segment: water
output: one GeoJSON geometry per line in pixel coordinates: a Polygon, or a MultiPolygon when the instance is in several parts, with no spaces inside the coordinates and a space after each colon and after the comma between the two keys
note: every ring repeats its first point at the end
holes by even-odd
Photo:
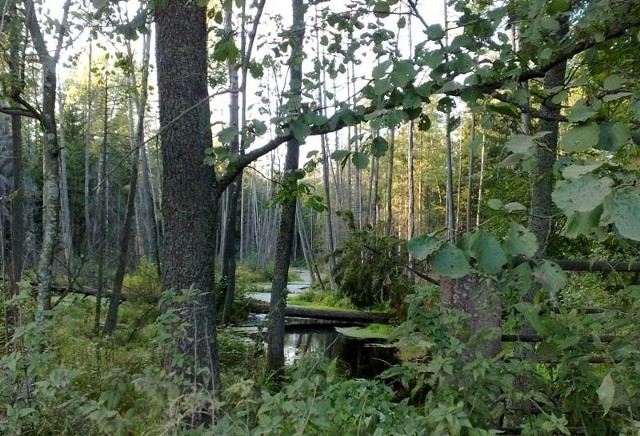
{"type": "MultiPolygon", "coordinates": [[[[346,368],[350,376],[356,378],[373,378],[397,362],[394,348],[382,347],[383,341],[372,339],[357,339],[348,337],[339,333],[335,330],[335,326],[353,326],[353,324],[311,319],[287,317],[286,322],[284,342],[285,363],[291,365],[305,353],[321,354],[330,359],[337,358],[342,366],[346,368]]],[[[260,331],[259,326],[264,330],[267,315],[257,314],[250,314],[248,325],[238,330],[254,335],[260,331]]]]}

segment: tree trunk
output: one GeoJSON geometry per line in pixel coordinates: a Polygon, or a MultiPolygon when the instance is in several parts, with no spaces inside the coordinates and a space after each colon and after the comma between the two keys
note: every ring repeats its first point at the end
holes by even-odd
{"type": "Polygon", "coordinates": [[[90,164],[91,160],[90,147],[91,133],[92,85],[92,44],[90,41],[89,48],[89,61],[87,85],[87,104],[85,113],[86,115],[84,137],[84,210],[85,230],[84,253],[87,258],[92,247],[91,232],[92,224],[90,218],[90,164]]]}
{"type": "MultiPolygon", "coordinates": [[[[227,325],[230,321],[235,289],[236,256],[238,199],[242,186],[242,173],[240,173],[227,189],[226,218],[226,223],[223,241],[222,258],[223,265],[221,279],[226,288],[223,311],[222,323],[227,325]]],[[[229,126],[238,129],[245,127],[239,125],[239,81],[236,60],[228,60],[229,87],[230,91],[230,102],[229,109],[230,113],[229,126]]],[[[233,12],[231,6],[225,13],[224,24],[225,32],[229,38],[233,32],[233,12]]],[[[239,136],[235,135],[229,144],[229,151],[232,156],[236,156],[239,152],[239,136]]]]}
{"type": "Polygon", "coordinates": [[[393,174],[395,143],[395,129],[392,128],[390,132],[389,150],[387,182],[387,207],[386,226],[385,235],[389,237],[392,233],[393,215],[393,204],[392,200],[393,186],[393,174]]]}
{"type": "Polygon", "coordinates": [[[473,340],[473,336],[486,329],[494,330],[488,339],[481,340],[477,345],[467,348],[464,353],[465,359],[471,359],[478,351],[487,358],[491,358],[499,352],[501,347],[501,336],[498,330],[501,328],[502,304],[497,282],[484,278],[477,274],[470,274],[462,278],[454,280],[452,306],[456,309],[463,311],[469,315],[465,323],[468,330],[469,338],[473,340]]]}
{"type": "Polygon", "coordinates": [[[415,210],[414,201],[414,162],[414,125],[413,121],[410,121],[408,131],[407,167],[407,194],[408,202],[407,225],[407,241],[413,237],[414,229],[414,214],[415,210]]]}
{"type": "Polygon", "coordinates": [[[478,188],[478,194],[476,216],[476,220],[475,225],[476,229],[480,227],[481,211],[482,198],[483,190],[483,186],[485,166],[485,134],[483,131],[481,143],[480,158],[480,168],[478,188]]]}
{"type": "Polygon", "coordinates": [[[471,115],[471,130],[469,150],[469,166],[468,170],[466,212],[465,229],[468,234],[471,230],[471,220],[473,205],[473,179],[474,175],[475,139],[476,130],[475,119],[475,115],[472,110],[471,115]]]}
{"type": "Polygon", "coordinates": [[[60,151],[59,157],[60,161],[60,185],[61,207],[61,224],[62,244],[64,250],[67,272],[72,276],[74,269],[74,259],[70,212],[69,205],[69,198],[67,174],[65,134],[64,129],[64,96],[60,92],[59,101],[59,109],[60,131],[59,137],[60,151]]]}
{"type": "MultiPolygon", "coordinates": [[[[268,366],[270,370],[276,373],[276,378],[280,379],[284,366],[284,335],[286,296],[285,291],[291,256],[292,245],[294,234],[296,207],[297,202],[296,198],[286,200],[282,207],[281,220],[278,233],[277,248],[275,259],[274,276],[271,292],[271,305],[268,338],[268,366]]],[[[292,24],[291,37],[292,52],[290,60],[290,86],[292,95],[301,95],[301,90],[304,30],[305,30],[303,0],[292,0],[293,20],[292,24]]],[[[287,143],[287,151],[283,179],[283,189],[292,189],[297,185],[297,181],[289,176],[298,168],[299,152],[299,142],[290,139],[287,143]]]]}
{"type": "Polygon", "coordinates": [[[99,165],[99,174],[97,198],[97,222],[96,237],[98,242],[97,269],[96,304],[94,324],[94,330],[97,334],[100,330],[102,303],[102,294],[105,287],[105,279],[104,274],[106,258],[107,240],[107,210],[108,206],[107,179],[107,152],[108,130],[108,74],[105,74],[104,80],[103,123],[103,134],[99,165]]]}
{"type": "Polygon", "coordinates": [[[60,151],[58,143],[56,116],[56,100],[57,82],[56,67],[60,52],[69,9],[70,0],[66,1],[63,7],[63,15],[55,53],[51,56],[37,20],[33,0],[25,0],[25,14],[27,26],[29,30],[42,67],[43,85],[40,122],[44,134],[43,155],[43,226],[42,247],[37,269],[39,282],[36,309],[36,322],[44,321],[51,306],[51,286],[53,282],[53,271],[59,228],[60,204],[60,193],[59,189],[60,177],[59,155],[60,151]]]}
{"type": "MultiPolygon", "coordinates": [[[[560,114],[560,104],[552,103],[552,94],[543,102],[539,127],[540,131],[546,131],[551,132],[542,138],[542,146],[537,147],[536,165],[532,176],[531,193],[531,213],[529,221],[529,227],[536,236],[539,246],[536,254],[540,257],[545,256],[551,227],[552,205],[551,195],[553,188],[553,166],[556,160],[556,153],[558,137],[558,118],[560,114]]],[[[566,71],[566,62],[561,62],[546,73],[544,79],[544,87],[546,91],[563,88],[566,71]]]]}
{"type": "MultiPolygon", "coordinates": [[[[118,311],[120,305],[124,278],[129,257],[129,243],[131,236],[135,211],[135,201],[137,193],[139,163],[141,150],[137,149],[144,143],[144,122],[148,88],[148,77],[150,56],[150,35],[146,34],[144,43],[142,71],[142,78],[140,84],[140,98],[136,94],[138,90],[134,71],[132,72],[130,78],[133,91],[132,96],[135,102],[137,115],[135,129],[135,134],[130,141],[132,156],[131,170],[125,219],[120,238],[117,271],[114,279],[113,296],[110,301],[104,328],[104,333],[109,336],[116,330],[118,311]]],[[[128,54],[132,61],[132,54],[129,46],[128,54]]],[[[150,223],[146,223],[144,227],[149,227],[150,223]]],[[[145,205],[140,208],[143,209],[145,205]]]]}
{"type": "MultiPolygon", "coordinates": [[[[24,163],[22,129],[22,117],[14,113],[11,117],[12,145],[13,173],[13,187],[16,197],[10,204],[11,222],[11,246],[10,287],[10,295],[17,295],[19,291],[18,282],[20,281],[24,265],[25,221],[25,204],[27,200],[26,191],[27,187],[23,175],[24,163]]],[[[20,43],[22,38],[22,27],[14,23],[10,29],[10,48],[9,63],[11,78],[11,86],[13,97],[19,96],[22,92],[23,75],[21,69],[20,43]]],[[[14,2],[11,6],[11,14],[15,15],[18,11],[14,2]]],[[[8,313],[9,322],[14,317],[12,313],[8,313]]],[[[18,106],[12,98],[11,105],[14,107],[18,106]]]]}
{"type": "MultiPolygon", "coordinates": [[[[214,274],[217,194],[215,188],[215,173],[213,168],[205,166],[203,162],[205,150],[212,147],[207,84],[207,34],[206,9],[189,0],[170,1],[156,11],[156,48],[162,157],[163,155],[162,200],[164,230],[161,257],[163,287],[181,293],[192,286],[198,291],[197,296],[189,301],[172,303],[179,317],[185,323],[186,335],[176,339],[177,347],[186,359],[186,363],[170,358],[167,363],[174,370],[192,380],[191,390],[196,391],[207,390],[217,396],[220,392],[220,374],[216,335],[214,281],[214,274]]],[[[212,415],[204,410],[191,416],[191,425],[210,422],[212,415]]]]}

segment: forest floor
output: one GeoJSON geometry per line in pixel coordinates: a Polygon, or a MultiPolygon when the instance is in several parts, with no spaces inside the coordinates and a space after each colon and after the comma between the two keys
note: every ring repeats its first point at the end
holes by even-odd
{"type": "MultiPolygon", "coordinates": [[[[307,269],[299,268],[291,268],[289,273],[298,279],[290,282],[287,285],[289,295],[302,293],[309,289],[311,284],[311,278],[310,273],[307,269]]],[[[271,293],[271,283],[257,283],[256,286],[264,290],[264,292],[256,292],[247,294],[249,297],[258,301],[268,303],[270,302],[271,293]]]]}

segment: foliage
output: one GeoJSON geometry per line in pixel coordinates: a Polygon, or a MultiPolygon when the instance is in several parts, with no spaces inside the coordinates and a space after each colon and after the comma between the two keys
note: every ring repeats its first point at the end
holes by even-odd
{"type": "Polygon", "coordinates": [[[123,286],[127,300],[135,304],[143,303],[157,305],[161,295],[161,285],[158,273],[158,267],[147,258],[143,256],[133,273],[125,275],[123,286]]]}
{"type": "Polygon", "coordinates": [[[361,308],[389,304],[395,309],[399,309],[404,297],[408,292],[410,286],[406,268],[407,253],[405,243],[395,236],[380,236],[378,230],[366,225],[359,229],[353,224],[353,217],[348,213],[344,213],[345,219],[350,229],[350,234],[336,250],[333,254],[336,260],[336,266],[333,272],[341,293],[349,298],[356,307],[361,308]]]}
{"type": "MultiPolygon", "coordinates": [[[[523,315],[543,340],[537,347],[503,345],[503,352],[494,357],[470,356],[465,353],[471,337],[462,327],[466,314],[450,309],[443,309],[439,303],[439,289],[434,287],[419,287],[413,295],[407,297],[408,309],[407,320],[393,333],[403,364],[387,371],[382,378],[398,381],[405,393],[416,403],[424,406],[424,413],[435,432],[458,432],[462,428],[494,429],[504,426],[521,428],[524,434],[567,434],[581,430],[601,434],[633,432],[638,424],[635,418],[640,407],[638,399],[638,368],[633,361],[639,342],[637,299],[639,288],[632,286],[620,291],[631,301],[635,301],[633,308],[626,315],[611,311],[585,316],[575,311],[553,311],[548,302],[516,303],[509,308],[510,317],[523,315]],[[602,364],[589,364],[589,358],[600,355],[606,356],[602,364]],[[599,341],[603,336],[614,334],[618,337],[609,344],[599,341]],[[529,349],[530,359],[521,360],[522,347],[529,349]],[[524,389],[519,388],[518,380],[529,380],[524,389]]],[[[514,325],[509,318],[504,325],[514,325]]],[[[475,337],[474,341],[491,339],[475,337]]]]}
{"type": "Polygon", "coordinates": [[[224,392],[225,413],[214,429],[216,433],[234,435],[257,434],[291,434],[320,435],[331,434],[414,435],[423,434],[424,418],[405,402],[393,402],[394,391],[378,381],[356,380],[343,380],[337,374],[335,361],[327,362],[318,357],[309,356],[298,364],[282,391],[273,393],[261,388],[249,379],[231,386],[224,392]]]}
{"type": "Polygon", "coordinates": [[[341,295],[337,293],[329,291],[313,290],[308,290],[300,294],[290,295],[287,300],[289,305],[297,305],[309,307],[320,308],[345,309],[355,309],[355,307],[347,296],[341,295]]]}

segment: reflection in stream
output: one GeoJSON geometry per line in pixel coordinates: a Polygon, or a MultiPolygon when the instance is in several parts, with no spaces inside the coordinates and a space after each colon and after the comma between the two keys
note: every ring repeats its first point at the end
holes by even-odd
{"type": "Polygon", "coordinates": [[[309,329],[308,325],[301,329],[296,329],[294,325],[287,329],[285,335],[285,359],[287,364],[291,364],[303,354],[309,352],[324,353],[325,357],[332,359],[337,358],[348,367],[351,376],[357,378],[373,378],[397,362],[394,349],[380,346],[380,341],[349,338],[335,331],[334,326],[330,325],[325,326],[319,325],[309,329]]]}
{"type": "MultiPolygon", "coordinates": [[[[351,326],[355,324],[326,321],[314,319],[286,317],[284,345],[285,360],[286,364],[293,364],[303,353],[323,353],[325,357],[332,359],[337,358],[343,365],[347,366],[351,377],[360,378],[373,378],[398,362],[394,348],[381,346],[384,341],[372,339],[357,339],[346,337],[335,330],[336,326],[351,326]]],[[[246,325],[235,330],[250,334],[262,332],[267,328],[266,316],[262,314],[250,314],[246,325]]]]}

